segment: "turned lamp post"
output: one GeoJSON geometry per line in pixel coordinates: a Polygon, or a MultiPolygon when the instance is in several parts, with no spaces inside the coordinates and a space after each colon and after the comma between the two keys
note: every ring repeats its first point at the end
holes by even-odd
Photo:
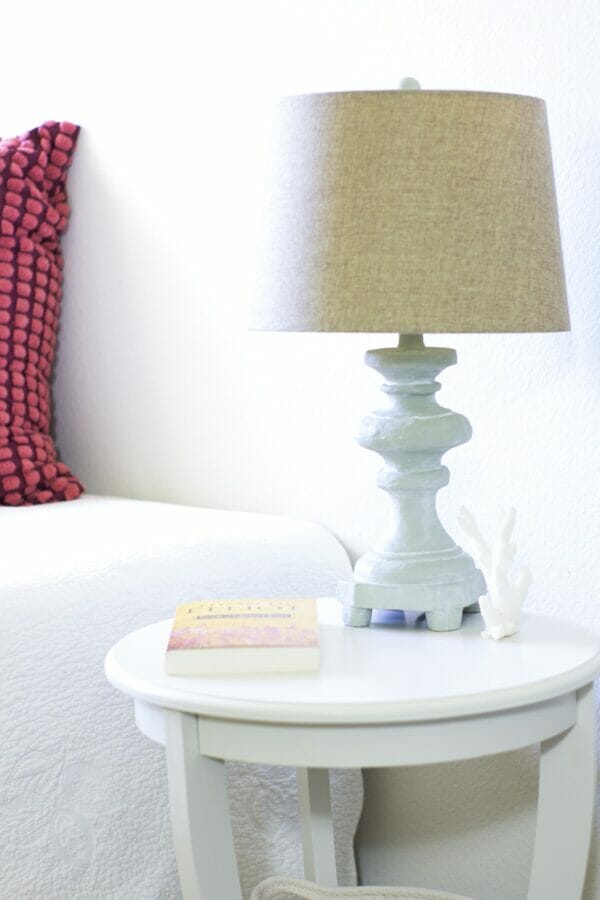
{"type": "Polygon", "coordinates": [[[430,629],[449,630],[460,627],[463,610],[474,605],[486,590],[482,573],[442,527],[436,511],[436,492],[449,482],[449,470],[440,463],[445,452],[471,438],[468,419],[437,404],[438,373],[456,362],[455,350],[423,345],[423,333],[476,333],[557,331],[569,329],[559,230],[545,103],[536,98],[492,93],[417,90],[413,81],[409,90],[329,93],[284,98],[277,107],[263,254],[251,326],[259,330],[400,333],[398,347],[368,351],[365,362],[383,375],[386,405],[363,420],[358,442],[381,455],[384,465],[377,481],[392,500],[391,520],[380,542],[356,562],[353,579],[338,586],[347,625],[369,625],[373,607],[425,611],[430,629]]]}

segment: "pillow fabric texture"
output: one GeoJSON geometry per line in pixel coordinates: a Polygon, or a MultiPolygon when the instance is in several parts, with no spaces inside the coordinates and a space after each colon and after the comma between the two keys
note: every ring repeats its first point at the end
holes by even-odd
{"type": "Polygon", "coordinates": [[[55,353],[61,295],[63,260],[59,241],[67,226],[70,212],[66,195],[66,178],[80,129],[75,125],[50,121],[16,138],[0,139],[0,504],[17,506],[75,499],[84,489],[80,482],[59,459],[49,430],[51,411],[50,381],[55,353]]]}

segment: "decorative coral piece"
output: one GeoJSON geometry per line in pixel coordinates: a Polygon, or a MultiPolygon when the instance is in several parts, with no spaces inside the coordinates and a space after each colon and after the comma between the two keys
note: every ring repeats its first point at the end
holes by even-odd
{"type": "Polygon", "coordinates": [[[480,531],[474,517],[466,508],[462,506],[459,517],[459,523],[471,542],[473,555],[477,563],[485,575],[488,592],[479,602],[486,628],[480,636],[497,640],[515,634],[519,629],[523,604],[531,583],[531,572],[525,567],[521,568],[514,579],[510,578],[516,552],[516,545],[510,541],[516,520],[516,512],[513,507],[503,516],[499,536],[491,550],[480,531]]]}

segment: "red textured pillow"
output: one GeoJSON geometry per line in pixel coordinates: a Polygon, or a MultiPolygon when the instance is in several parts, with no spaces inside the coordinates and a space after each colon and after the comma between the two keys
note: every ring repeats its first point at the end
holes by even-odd
{"type": "Polygon", "coordinates": [[[65,184],[79,129],[70,123],[49,122],[14,139],[0,139],[0,505],[24,505],[74,499],[82,493],[83,486],[59,459],[50,434],[50,380],[55,350],[61,292],[63,260],[59,240],[66,229],[70,211],[66,201],[65,184]]]}

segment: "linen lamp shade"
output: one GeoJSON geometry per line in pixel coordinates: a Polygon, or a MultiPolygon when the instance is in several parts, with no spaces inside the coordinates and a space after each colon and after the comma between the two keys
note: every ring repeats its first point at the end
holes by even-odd
{"type": "Polygon", "coordinates": [[[545,102],[531,97],[477,92],[391,90],[315,94],[283,98],[276,109],[262,258],[250,327],[278,331],[440,333],[561,331],[569,328],[558,219],[545,102]]]}

